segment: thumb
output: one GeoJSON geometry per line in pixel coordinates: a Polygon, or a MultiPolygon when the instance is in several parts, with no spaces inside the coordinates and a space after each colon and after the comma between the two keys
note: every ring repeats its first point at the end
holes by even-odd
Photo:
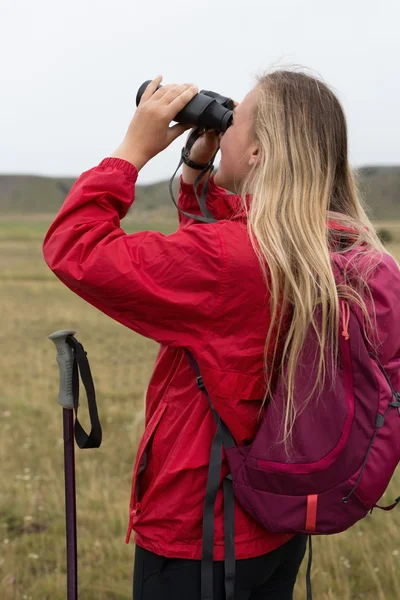
{"type": "Polygon", "coordinates": [[[171,143],[186,131],[193,128],[193,125],[181,124],[178,123],[168,128],[168,135],[169,143],[171,143]]]}

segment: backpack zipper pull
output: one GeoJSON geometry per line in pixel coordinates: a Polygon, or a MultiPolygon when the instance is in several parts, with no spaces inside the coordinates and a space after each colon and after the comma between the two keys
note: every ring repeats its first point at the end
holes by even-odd
{"type": "Polygon", "coordinates": [[[347,302],[342,300],[341,301],[343,325],[342,337],[343,336],[344,337],[347,342],[350,338],[349,334],[348,329],[350,318],[350,308],[347,302]]]}

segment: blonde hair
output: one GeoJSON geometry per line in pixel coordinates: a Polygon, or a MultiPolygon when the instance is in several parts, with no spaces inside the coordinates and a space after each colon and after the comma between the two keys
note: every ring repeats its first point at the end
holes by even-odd
{"type": "Polygon", "coordinates": [[[306,407],[295,406],[294,391],[296,366],[310,326],[315,331],[320,349],[318,364],[318,377],[313,390],[324,381],[327,365],[325,349],[330,348],[332,359],[337,355],[339,331],[339,297],[346,298],[358,304],[371,327],[371,319],[366,307],[365,298],[368,293],[368,275],[376,261],[365,261],[362,269],[354,269],[353,276],[338,286],[333,275],[330,254],[332,248],[341,253],[338,241],[346,242],[346,250],[358,247],[362,257],[386,251],[364,209],[348,159],[346,118],[339,100],[327,85],[315,76],[285,69],[273,71],[257,78],[258,99],[250,135],[259,147],[258,162],[251,170],[241,187],[242,206],[246,211],[249,236],[260,263],[270,294],[271,325],[265,343],[264,365],[267,387],[261,410],[267,401],[273,402],[273,386],[277,373],[283,377],[287,390],[282,442],[289,443],[296,416],[306,407]],[[326,222],[330,219],[356,231],[350,232],[329,230],[326,222]],[[319,325],[315,317],[317,306],[323,323],[319,325]],[[250,204],[245,200],[249,195],[253,196],[250,204]],[[282,355],[277,351],[283,343],[282,355]]]}

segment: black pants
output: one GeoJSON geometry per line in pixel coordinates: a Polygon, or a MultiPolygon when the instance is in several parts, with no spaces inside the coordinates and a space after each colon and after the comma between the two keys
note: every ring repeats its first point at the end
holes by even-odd
{"type": "MultiPolygon", "coordinates": [[[[236,561],[235,600],[293,600],[293,590],[298,571],[306,550],[307,536],[296,536],[280,547],[273,551],[258,557],[236,561]]],[[[200,560],[195,560],[168,558],[163,557],[136,546],[134,568],[133,600],[200,600],[200,560]]],[[[225,600],[224,581],[224,561],[214,561],[214,600],[225,600]]]]}

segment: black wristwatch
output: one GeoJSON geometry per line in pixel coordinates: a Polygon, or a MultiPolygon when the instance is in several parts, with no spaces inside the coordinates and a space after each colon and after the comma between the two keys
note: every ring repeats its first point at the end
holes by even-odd
{"type": "Polygon", "coordinates": [[[197,162],[191,160],[190,157],[190,151],[188,148],[184,147],[182,150],[182,162],[184,163],[191,168],[197,170],[201,170],[205,169],[213,164],[213,159],[207,163],[195,163],[197,162]]]}

